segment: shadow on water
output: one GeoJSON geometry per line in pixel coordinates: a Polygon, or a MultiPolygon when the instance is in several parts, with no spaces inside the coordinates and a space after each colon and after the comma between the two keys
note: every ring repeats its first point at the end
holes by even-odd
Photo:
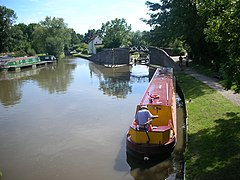
{"type": "Polygon", "coordinates": [[[178,115],[178,130],[177,143],[173,152],[169,158],[169,156],[161,157],[155,157],[149,160],[144,160],[144,158],[141,159],[136,157],[132,152],[127,149],[126,150],[126,158],[127,162],[131,168],[131,174],[134,179],[147,179],[159,180],[172,179],[184,179],[184,158],[183,154],[185,150],[186,140],[186,131],[185,127],[186,119],[186,113],[185,115],[186,110],[185,110],[184,106],[179,107],[177,111],[178,115]]]}
{"type": "Polygon", "coordinates": [[[127,152],[127,161],[131,168],[131,172],[130,173],[133,178],[137,180],[140,179],[146,180],[149,179],[156,180],[154,179],[162,180],[172,176],[174,176],[176,175],[171,173],[174,172],[173,159],[172,157],[165,157],[150,159],[151,160],[138,159],[129,152],[127,152]]]}
{"type": "Polygon", "coordinates": [[[187,153],[190,155],[186,158],[190,160],[193,156],[198,159],[190,161],[192,170],[191,177],[187,177],[190,179],[216,179],[216,177],[219,179],[240,179],[239,169],[240,159],[240,152],[239,154],[240,145],[239,141],[240,133],[239,129],[240,125],[240,113],[236,112],[229,112],[225,114],[224,118],[218,119],[215,120],[216,126],[213,128],[207,128],[198,132],[194,134],[190,134],[189,137],[189,149],[193,149],[194,151],[187,153]],[[197,149],[192,146],[197,146],[197,149]],[[237,173],[231,173],[235,171],[237,173]]]}

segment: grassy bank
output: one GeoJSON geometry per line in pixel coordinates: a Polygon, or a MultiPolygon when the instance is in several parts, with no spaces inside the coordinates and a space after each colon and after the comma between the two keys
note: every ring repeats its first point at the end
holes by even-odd
{"type": "Polygon", "coordinates": [[[91,55],[83,54],[72,54],[73,57],[79,57],[87,59],[91,57],[91,55]]]}
{"type": "Polygon", "coordinates": [[[240,179],[239,167],[240,161],[240,133],[239,129],[240,125],[240,107],[234,105],[217,92],[188,75],[182,73],[177,75],[178,81],[185,95],[188,112],[188,142],[185,156],[186,158],[186,180],[199,179],[240,179]],[[190,98],[192,102],[189,102],[190,98]]]}

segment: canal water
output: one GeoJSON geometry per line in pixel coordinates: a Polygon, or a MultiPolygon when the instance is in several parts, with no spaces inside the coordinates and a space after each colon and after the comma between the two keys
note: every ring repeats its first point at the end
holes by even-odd
{"type": "Polygon", "coordinates": [[[179,169],[174,156],[163,162],[159,162],[146,166],[139,165],[133,160],[134,167],[130,162],[126,154],[126,146],[125,139],[128,128],[134,116],[136,105],[140,100],[145,90],[154,71],[155,70],[143,65],[129,66],[114,68],[108,68],[80,58],[62,60],[55,64],[35,69],[30,69],[19,72],[0,72],[0,170],[3,174],[2,180],[77,180],[86,179],[90,180],[99,179],[129,180],[134,179],[164,179],[168,177],[173,177],[179,169]]]}

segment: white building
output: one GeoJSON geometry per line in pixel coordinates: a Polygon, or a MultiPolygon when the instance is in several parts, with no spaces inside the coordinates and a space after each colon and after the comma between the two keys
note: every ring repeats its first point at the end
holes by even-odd
{"type": "Polygon", "coordinates": [[[102,45],[102,38],[97,35],[96,35],[92,37],[89,42],[88,45],[89,54],[96,54],[96,46],[98,45],[102,45]]]}

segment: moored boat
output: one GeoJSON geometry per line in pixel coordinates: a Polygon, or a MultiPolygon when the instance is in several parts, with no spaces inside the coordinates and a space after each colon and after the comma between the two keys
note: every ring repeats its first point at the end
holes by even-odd
{"type": "Polygon", "coordinates": [[[41,61],[57,61],[56,57],[52,55],[44,55],[42,56],[37,56],[39,57],[41,61]]]}
{"type": "Polygon", "coordinates": [[[140,124],[139,126],[134,119],[128,131],[127,136],[127,152],[135,156],[148,159],[153,158],[161,158],[163,159],[169,156],[172,152],[175,146],[176,142],[177,131],[176,124],[176,99],[175,86],[173,72],[173,68],[164,67],[160,67],[162,68],[157,68],[140,102],[136,108],[136,113],[140,110],[142,106],[147,106],[149,112],[153,115],[158,117],[148,121],[145,125],[149,128],[140,128],[140,124]]]}
{"type": "Polygon", "coordinates": [[[4,71],[13,70],[18,71],[22,69],[23,68],[30,67],[35,68],[41,65],[45,65],[49,63],[54,63],[52,62],[56,60],[52,58],[54,60],[47,60],[41,61],[41,59],[37,56],[24,57],[20,57],[4,56],[5,57],[0,57],[0,71],[4,71]]]}
{"type": "Polygon", "coordinates": [[[8,70],[12,68],[14,69],[24,67],[40,64],[38,63],[41,63],[41,59],[40,61],[39,57],[35,56],[30,56],[32,57],[17,57],[1,58],[0,63],[0,70],[8,70]]]}

